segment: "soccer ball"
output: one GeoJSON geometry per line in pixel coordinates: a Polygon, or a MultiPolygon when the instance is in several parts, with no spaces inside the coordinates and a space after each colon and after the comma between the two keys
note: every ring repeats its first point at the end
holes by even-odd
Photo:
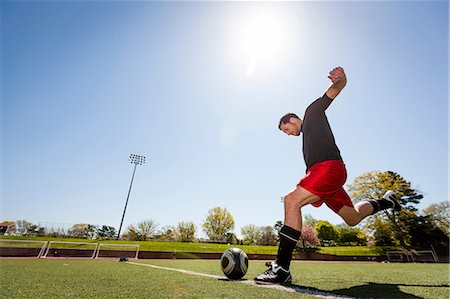
{"type": "Polygon", "coordinates": [[[242,278],[246,273],[248,269],[248,257],[246,253],[242,250],[238,248],[228,248],[223,254],[221,258],[221,268],[226,277],[230,279],[235,280],[242,278]]]}

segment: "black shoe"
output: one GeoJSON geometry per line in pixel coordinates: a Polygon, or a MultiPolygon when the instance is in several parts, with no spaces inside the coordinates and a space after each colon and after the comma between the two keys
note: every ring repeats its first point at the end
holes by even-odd
{"type": "Polygon", "coordinates": [[[266,265],[270,268],[254,279],[256,283],[261,284],[290,284],[292,281],[292,277],[290,271],[283,268],[272,261],[273,262],[267,262],[266,265]]]}
{"type": "Polygon", "coordinates": [[[389,190],[383,195],[383,199],[385,199],[393,203],[393,208],[395,211],[399,211],[401,210],[401,206],[399,202],[399,200],[395,192],[391,190],[389,190]]]}

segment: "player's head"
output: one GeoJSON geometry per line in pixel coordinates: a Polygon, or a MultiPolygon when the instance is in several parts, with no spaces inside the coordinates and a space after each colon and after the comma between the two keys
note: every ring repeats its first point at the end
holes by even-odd
{"type": "Polygon", "coordinates": [[[282,131],[288,135],[299,136],[301,132],[302,122],[302,121],[296,114],[292,113],[287,113],[287,114],[283,116],[280,120],[278,128],[282,131]]]}

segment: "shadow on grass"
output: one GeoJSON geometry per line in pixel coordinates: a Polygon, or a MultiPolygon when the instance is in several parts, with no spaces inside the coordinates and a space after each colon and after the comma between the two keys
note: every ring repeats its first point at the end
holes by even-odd
{"type": "Polygon", "coordinates": [[[403,292],[400,288],[400,286],[427,287],[450,288],[450,285],[432,285],[410,284],[386,284],[374,283],[370,282],[363,285],[354,286],[349,288],[342,289],[328,290],[326,291],[311,287],[304,287],[297,285],[291,284],[293,285],[287,286],[297,291],[297,289],[305,290],[306,289],[320,293],[327,293],[330,295],[335,295],[356,298],[386,298],[395,299],[393,298],[409,299],[424,298],[415,295],[403,292]]]}
{"type": "Polygon", "coordinates": [[[299,293],[319,296],[323,298],[334,298],[338,297],[347,298],[367,298],[412,299],[422,299],[424,298],[415,295],[403,292],[400,288],[401,286],[422,287],[427,287],[450,288],[449,284],[434,285],[412,284],[388,284],[374,283],[370,282],[366,284],[341,289],[329,290],[322,290],[317,288],[298,285],[297,284],[283,285],[276,284],[270,285],[258,284],[251,280],[244,279],[236,280],[230,280],[226,278],[218,278],[222,281],[236,282],[263,287],[299,293]]]}

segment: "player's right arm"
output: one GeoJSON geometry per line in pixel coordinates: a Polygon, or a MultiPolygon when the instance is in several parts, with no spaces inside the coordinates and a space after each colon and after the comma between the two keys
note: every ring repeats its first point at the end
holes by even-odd
{"type": "Polygon", "coordinates": [[[307,109],[308,112],[313,114],[318,113],[324,113],[325,111],[345,86],[347,81],[345,73],[342,67],[336,67],[330,71],[328,77],[332,82],[331,86],[327,89],[323,96],[312,103],[307,109]]]}
{"type": "Polygon", "coordinates": [[[343,68],[339,66],[340,67],[336,67],[330,71],[328,77],[331,81],[332,82],[331,86],[327,89],[326,94],[331,100],[335,99],[345,86],[347,82],[346,74],[345,73],[343,68]]]}

